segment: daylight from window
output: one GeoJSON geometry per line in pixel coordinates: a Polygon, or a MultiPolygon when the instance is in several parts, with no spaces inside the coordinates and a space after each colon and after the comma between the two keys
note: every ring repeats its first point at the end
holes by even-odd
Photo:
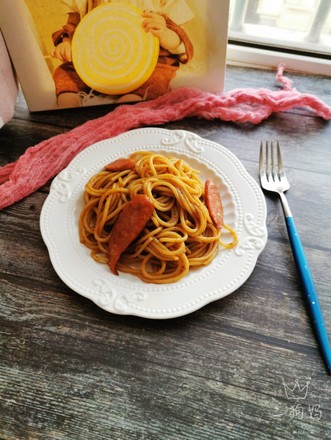
{"type": "Polygon", "coordinates": [[[331,0],[230,0],[229,35],[229,41],[247,45],[254,45],[266,48],[280,49],[307,54],[327,59],[331,58],[331,0]]]}

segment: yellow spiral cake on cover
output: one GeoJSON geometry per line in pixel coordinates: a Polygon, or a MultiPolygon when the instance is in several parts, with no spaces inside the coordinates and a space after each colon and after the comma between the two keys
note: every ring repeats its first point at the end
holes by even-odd
{"type": "Polygon", "coordinates": [[[136,89],[146,82],[154,71],[159,56],[159,42],[157,38],[142,28],[142,12],[138,9],[128,5],[115,3],[99,6],[88,13],[79,24],[75,32],[72,43],[72,53],[73,63],[77,73],[88,86],[101,93],[115,95],[128,93],[136,89]]]}

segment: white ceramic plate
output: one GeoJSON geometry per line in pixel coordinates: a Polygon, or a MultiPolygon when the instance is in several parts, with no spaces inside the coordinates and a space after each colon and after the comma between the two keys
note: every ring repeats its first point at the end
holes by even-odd
{"type": "Polygon", "coordinates": [[[74,291],[88,298],[107,311],[118,314],[134,315],[159,319],[172,318],[190,313],[213,301],[221,298],[233,292],[244,283],[253,271],[258,256],[265,246],[267,239],[265,199],[259,186],[247,172],[236,156],[224,147],[187,131],[173,131],[156,128],[145,128],[130,131],[117,137],[94,144],[76,156],[69,166],[54,179],[48,196],[42,209],[40,221],[41,232],[48,249],[52,264],[59,277],[74,291]],[[221,248],[217,256],[209,266],[190,271],[188,275],[176,283],[161,285],[144,283],[134,276],[122,273],[118,276],[113,275],[107,266],[96,262],[90,257],[89,250],[79,242],[78,229],[78,220],[83,204],[83,195],[84,187],[89,178],[101,170],[104,165],[120,157],[126,157],[133,152],[140,150],[155,151],[182,158],[195,168],[200,170],[202,181],[211,176],[220,186],[223,205],[225,222],[236,230],[239,238],[238,246],[230,250],[221,248]]]}

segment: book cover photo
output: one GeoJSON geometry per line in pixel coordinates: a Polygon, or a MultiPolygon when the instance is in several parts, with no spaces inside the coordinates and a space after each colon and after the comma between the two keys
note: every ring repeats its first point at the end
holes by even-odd
{"type": "Polygon", "coordinates": [[[1,0],[0,5],[0,26],[23,93],[30,111],[37,111],[98,105],[128,103],[153,99],[177,87],[196,87],[214,93],[223,92],[226,56],[229,4],[229,0],[40,0],[1,0]]]}

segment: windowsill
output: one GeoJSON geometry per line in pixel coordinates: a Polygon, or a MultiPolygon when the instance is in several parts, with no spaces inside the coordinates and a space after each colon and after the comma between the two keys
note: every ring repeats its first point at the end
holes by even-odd
{"type": "Polygon", "coordinates": [[[273,69],[281,63],[285,64],[287,69],[288,70],[317,75],[331,76],[331,60],[324,59],[275,51],[241,46],[232,44],[228,44],[227,49],[227,64],[231,65],[269,69],[273,69]]]}
{"type": "Polygon", "coordinates": [[[288,47],[291,50],[304,50],[318,55],[320,53],[325,56],[330,58],[331,56],[330,50],[331,44],[331,35],[321,34],[319,43],[309,41],[307,32],[300,30],[289,30],[279,27],[262,25],[244,24],[241,31],[237,31],[229,30],[229,38],[235,41],[250,43],[266,46],[267,45],[271,47],[283,47],[286,51],[288,47]]]}

